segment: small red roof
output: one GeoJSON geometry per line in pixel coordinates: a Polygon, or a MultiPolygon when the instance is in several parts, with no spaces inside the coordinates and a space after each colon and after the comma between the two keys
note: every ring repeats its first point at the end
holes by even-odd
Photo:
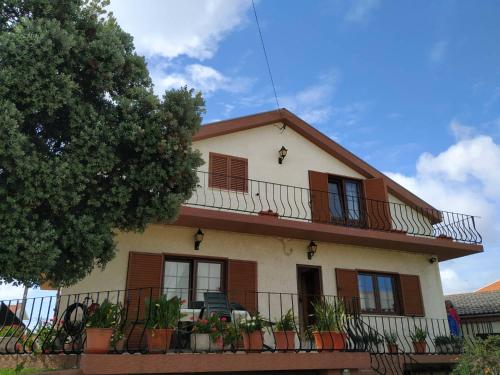
{"type": "Polygon", "coordinates": [[[500,280],[498,280],[481,288],[475,291],[476,293],[479,292],[485,292],[496,291],[500,291],[500,280]]]}

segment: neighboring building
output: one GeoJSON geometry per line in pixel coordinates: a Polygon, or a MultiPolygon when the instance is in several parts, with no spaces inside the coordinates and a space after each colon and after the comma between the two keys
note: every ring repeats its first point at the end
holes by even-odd
{"type": "MultiPolygon", "coordinates": [[[[427,353],[436,353],[433,337],[449,335],[438,262],[482,252],[481,239],[472,216],[437,210],[285,109],[204,125],[195,136],[192,144],[203,156],[205,164],[198,173],[199,185],[190,200],[184,204],[175,223],[169,225],[160,223],[150,225],[143,233],[117,233],[117,255],[102,271],[97,269],[77,284],[62,290],[62,295],[84,293],[77,297],[80,302],[93,291],[92,299],[110,297],[120,299],[135,312],[145,299],[135,291],[142,288],[154,296],[160,293],[185,298],[185,309],[202,305],[205,291],[224,291],[230,300],[252,314],[258,311],[267,319],[276,322],[289,308],[297,318],[296,349],[306,349],[306,327],[316,319],[310,302],[322,295],[337,301],[344,300],[352,316],[346,323],[349,344],[346,351],[329,353],[276,353],[271,357],[256,353],[235,357],[196,357],[189,365],[185,356],[168,356],[169,369],[176,372],[287,370],[330,370],[329,375],[346,368],[354,370],[372,366],[380,373],[393,373],[378,355],[389,357],[383,341],[384,332],[392,332],[397,336],[398,364],[449,361],[441,356],[416,355],[410,336],[417,326],[427,332],[427,353]],[[360,348],[359,332],[369,333],[383,340],[369,347],[360,348]],[[195,236],[202,233],[201,241],[195,250],[195,236]],[[196,363],[207,360],[205,368],[196,363]]],[[[87,356],[82,364],[88,368],[107,362],[110,368],[145,369],[151,365],[161,372],[161,365],[145,356],[109,356],[105,359],[87,356]]],[[[144,346],[144,341],[131,334],[129,344],[144,346]]],[[[273,334],[266,333],[265,344],[274,348],[273,334]]]]}
{"type": "Polygon", "coordinates": [[[482,334],[486,331],[491,333],[500,334],[500,290],[494,290],[490,291],[478,291],[471,293],[464,293],[445,296],[445,298],[451,300],[462,320],[464,334],[473,335],[478,334],[482,334]],[[474,332],[479,327],[481,327],[480,332],[474,332]]]}
{"type": "Polygon", "coordinates": [[[474,292],[481,292],[496,291],[500,291],[500,280],[498,280],[481,288],[474,292]]]}

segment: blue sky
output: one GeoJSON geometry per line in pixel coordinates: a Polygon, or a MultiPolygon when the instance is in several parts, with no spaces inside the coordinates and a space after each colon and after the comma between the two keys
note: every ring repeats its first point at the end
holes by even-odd
{"type": "MultiPolygon", "coordinates": [[[[376,0],[323,0],[309,1],[259,0],[256,5],[280,103],[379,169],[385,172],[440,209],[481,215],[480,228],[484,234],[486,253],[440,264],[445,292],[471,291],[500,277],[500,99],[500,1],[486,0],[480,2],[436,1],[417,2],[376,0]]],[[[139,53],[145,55],[157,92],[187,84],[204,92],[207,105],[206,122],[276,109],[250,1],[244,0],[172,0],[164,1],[114,0],[110,6],[121,26],[133,35],[139,53]]]]}

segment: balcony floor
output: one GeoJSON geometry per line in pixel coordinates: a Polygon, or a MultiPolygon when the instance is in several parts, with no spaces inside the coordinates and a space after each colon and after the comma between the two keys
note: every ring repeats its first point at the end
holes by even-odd
{"type": "Polygon", "coordinates": [[[227,373],[257,371],[265,371],[336,370],[344,368],[370,370],[370,355],[366,352],[323,352],[293,353],[250,353],[174,354],[126,354],[122,355],[104,354],[85,354],[81,356],[80,367],[84,374],[102,375],[121,374],[170,374],[193,373],[227,373]]]}

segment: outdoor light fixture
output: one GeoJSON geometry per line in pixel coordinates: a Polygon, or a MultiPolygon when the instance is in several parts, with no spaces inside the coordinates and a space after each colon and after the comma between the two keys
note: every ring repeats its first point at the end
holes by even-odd
{"type": "Polygon", "coordinates": [[[279,158],[278,160],[279,164],[283,164],[282,163],[287,154],[287,150],[288,151],[283,145],[279,151],[279,158]]]}
{"type": "Polygon", "coordinates": [[[199,228],[194,237],[195,241],[195,245],[194,248],[195,250],[199,250],[199,247],[202,241],[203,241],[204,235],[203,231],[199,228]]]}
{"type": "Polygon", "coordinates": [[[317,245],[314,241],[310,241],[309,245],[308,246],[307,256],[310,261],[315,254],[317,249],[317,245]]]}

